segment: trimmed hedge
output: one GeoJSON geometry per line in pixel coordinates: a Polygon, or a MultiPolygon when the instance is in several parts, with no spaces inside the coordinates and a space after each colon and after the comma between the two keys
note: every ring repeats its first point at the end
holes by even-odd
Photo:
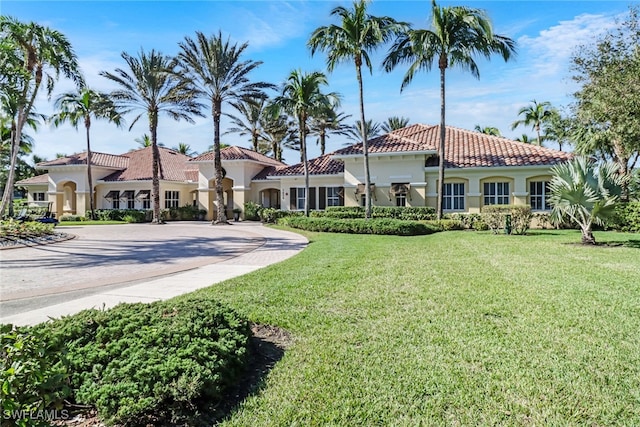
{"type": "Polygon", "coordinates": [[[249,322],[229,308],[209,299],[190,297],[147,304],[122,304],[105,311],[93,309],[33,327],[36,332],[48,340],[50,346],[66,354],[70,375],[70,385],[75,403],[95,405],[100,416],[108,422],[129,425],[161,424],[183,422],[206,407],[212,407],[225,401],[226,390],[235,384],[245,368],[250,332],[249,322]]]}
{"type": "Polygon", "coordinates": [[[616,213],[615,218],[610,226],[612,228],[619,231],[630,232],[640,232],[640,202],[620,203],[616,208],[616,213]]]}
{"type": "MultiPolygon", "coordinates": [[[[408,220],[432,220],[436,218],[436,212],[435,208],[429,207],[398,207],[372,206],[372,218],[382,218],[408,220]]],[[[365,218],[365,208],[360,206],[346,207],[343,206],[339,207],[329,207],[324,211],[315,211],[311,212],[311,216],[318,217],[325,217],[341,219],[352,219],[365,218]]]]}
{"type": "Polygon", "coordinates": [[[292,227],[309,231],[361,234],[397,235],[404,236],[431,234],[442,230],[439,226],[415,221],[408,221],[393,219],[347,219],[303,217],[296,216],[280,219],[278,223],[292,227]]]}
{"type": "Polygon", "coordinates": [[[533,216],[530,206],[522,205],[489,205],[482,208],[482,219],[496,235],[506,228],[506,221],[507,215],[511,215],[511,227],[510,234],[515,234],[524,235],[530,227],[533,216]]]}

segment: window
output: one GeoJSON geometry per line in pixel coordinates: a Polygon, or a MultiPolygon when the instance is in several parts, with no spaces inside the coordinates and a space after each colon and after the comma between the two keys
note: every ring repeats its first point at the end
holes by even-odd
{"type": "Polygon", "coordinates": [[[299,210],[304,210],[305,208],[305,201],[306,197],[305,196],[305,192],[306,188],[302,187],[304,188],[297,188],[296,203],[296,209],[299,210]]]}
{"type": "Polygon", "coordinates": [[[112,207],[112,209],[120,209],[120,195],[119,191],[111,191],[108,196],[110,195],[112,197],[111,201],[112,207]]]}
{"type": "Polygon", "coordinates": [[[360,200],[360,206],[365,207],[366,207],[366,195],[364,194],[362,194],[360,200]]]}
{"type": "Polygon", "coordinates": [[[129,191],[124,191],[121,196],[122,199],[126,200],[127,208],[128,209],[135,209],[135,201],[134,196],[135,192],[132,190],[127,190],[129,191]]]}
{"type": "Polygon", "coordinates": [[[492,205],[496,204],[501,205],[508,205],[510,201],[509,190],[509,182],[490,182],[488,183],[484,183],[484,205],[492,205]]]}
{"type": "Polygon", "coordinates": [[[179,206],[179,191],[165,191],[165,209],[174,208],[178,208],[179,206]]]}
{"type": "Polygon", "coordinates": [[[145,210],[151,209],[150,197],[142,200],[142,209],[147,209],[145,210]]]}
{"type": "Polygon", "coordinates": [[[551,208],[548,201],[549,193],[549,182],[545,181],[531,181],[530,184],[530,205],[532,210],[550,210],[551,208]]]}
{"type": "Polygon", "coordinates": [[[443,206],[443,210],[465,210],[465,183],[444,183],[443,206]]]}
{"type": "Polygon", "coordinates": [[[36,192],[32,194],[33,196],[33,201],[45,201],[45,193],[43,192],[36,192]]]}
{"type": "Polygon", "coordinates": [[[401,207],[405,207],[406,205],[407,197],[407,193],[397,193],[395,197],[396,197],[396,206],[401,207]]]}
{"type": "Polygon", "coordinates": [[[328,207],[335,206],[342,206],[341,189],[340,187],[327,187],[326,191],[327,191],[326,195],[327,205],[328,207]]]}

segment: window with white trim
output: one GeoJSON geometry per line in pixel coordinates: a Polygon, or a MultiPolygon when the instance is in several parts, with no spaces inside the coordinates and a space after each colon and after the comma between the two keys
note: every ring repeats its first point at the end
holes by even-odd
{"type": "Polygon", "coordinates": [[[176,208],[180,207],[179,206],[179,191],[165,191],[165,209],[176,208]]]}
{"type": "Polygon", "coordinates": [[[340,187],[327,187],[326,190],[326,206],[330,207],[333,206],[341,206],[340,187]]]}
{"type": "Polygon", "coordinates": [[[484,198],[484,205],[507,205],[510,203],[509,186],[509,182],[488,182],[484,184],[483,188],[484,198]]]}
{"type": "Polygon", "coordinates": [[[406,206],[407,198],[407,193],[405,192],[401,193],[397,193],[395,196],[396,200],[396,206],[399,207],[404,207],[406,206]]]}
{"type": "Polygon", "coordinates": [[[530,205],[532,210],[539,210],[539,211],[551,209],[548,199],[550,195],[549,186],[549,181],[531,181],[529,190],[530,194],[530,205]]]}
{"type": "Polygon", "coordinates": [[[305,194],[306,188],[304,187],[300,187],[302,188],[297,188],[296,195],[296,209],[299,210],[303,210],[305,209],[305,205],[306,193],[305,194]]]}
{"type": "Polygon", "coordinates": [[[33,201],[45,201],[45,193],[43,192],[34,192],[33,194],[32,192],[33,201]]]}
{"type": "Polygon", "coordinates": [[[465,210],[465,183],[444,183],[443,204],[443,210],[465,210]]]}
{"type": "Polygon", "coordinates": [[[111,199],[112,209],[120,209],[120,192],[118,191],[114,191],[110,192],[113,198],[111,199]]]}

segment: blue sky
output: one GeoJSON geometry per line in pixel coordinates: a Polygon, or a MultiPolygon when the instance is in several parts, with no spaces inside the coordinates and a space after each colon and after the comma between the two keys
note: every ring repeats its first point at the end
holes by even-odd
{"type": "MultiPolygon", "coordinates": [[[[25,21],[34,21],[63,32],[73,45],[88,84],[95,89],[106,91],[114,89],[114,85],[98,73],[125,66],[120,53],[155,49],[172,56],[178,52],[178,42],[198,31],[210,34],[220,31],[238,43],[249,42],[246,58],[265,62],[252,75],[253,79],[281,84],[292,69],[300,68],[304,71],[325,71],[325,54],[310,55],[306,42],[314,28],[336,22],[329,13],[337,5],[350,6],[350,2],[323,1],[59,1],[1,0],[0,13],[25,21]]],[[[485,1],[462,0],[454,2],[440,1],[441,5],[464,5],[484,9],[491,18],[496,32],[516,39],[518,54],[507,64],[499,57],[479,61],[480,80],[465,72],[450,68],[447,73],[447,124],[472,130],[475,125],[499,127],[504,136],[515,138],[523,134],[534,135],[532,129],[520,127],[512,131],[510,124],[518,119],[517,111],[532,100],[549,101],[558,108],[568,105],[576,88],[570,79],[569,59],[576,46],[593,42],[593,36],[612,27],[617,16],[627,14],[629,1],[485,1]]],[[[436,68],[430,72],[417,74],[411,84],[401,94],[400,86],[405,69],[401,66],[391,73],[383,72],[379,66],[389,46],[384,46],[374,56],[374,72],[364,76],[366,118],[381,122],[390,116],[406,116],[414,123],[436,124],[440,121],[439,76],[436,68]]],[[[171,148],[181,142],[188,143],[195,151],[204,152],[213,142],[212,118],[197,119],[196,124],[174,121],[167,117],[161,117],[158,140],[171,148]]],[[[138,146],[134,140],[149,131],[147,123],[141,120],[129,132],[127,124],[122,130],[104,122],[94,122],[92,126],[92,149],[99,152],[122,153],[138,146]]],[[[44,125],[35,135],[35,153],[50,159],[57,153],[71,154],[85,150],[84,134],[66,124],[56,129],[44,125]]],[[[409,23],[415,28],[427,28],[430,11],[430,1],[378,1],[369,4],[370,13],[379,16],[386,15],[409,23]]],[[[345,64],[328,74],[330,91],[339,92],[343,97],[342,110],[358,118],[358,97],[354,66],[345,64]]],[[[249,147],[249,140],[236,134],[223,135],[224,143],[249,147]]],[[[348,142],[343,137],[333,136],[328,140],[328,152],[338,149],[348,142]]],[[[48,114],[54,111],[44,95],[38,102],[38,112],[48,114]]],[[[53,95],[73,89],[72,83],[60,80],[53,95]]],[[[299,157],[296,152],[284,152],[287,163],[295,163],[299,157]]],[[[319,154],[312,136],[308,141],[310,156],[319,154]]],[[[231,107],[225,106],[223,111],[233,113],[231,107]]]]}

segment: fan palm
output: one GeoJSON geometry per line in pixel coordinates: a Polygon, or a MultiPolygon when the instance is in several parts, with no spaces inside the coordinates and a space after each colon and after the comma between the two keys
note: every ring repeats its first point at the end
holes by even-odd
{"type": "Polygon", "coordinates": [[[582,244],[596,244],[592,231],[593,224],[602,225],[606,219],[611,217],[614,213],[616,205],[620,199],[623,184],[626,178],[618,173],[618,166],[612,162],[603,163],[599,166],[586,156],[578,156],[567,162],[556,165],[551,168],[553,176],[549,185],[551,194],[549,201],[552,207],[551,218],[556,223],[560,223],[567,217],[577,224],[582,231],[582,244]]]}
{"type": "Polygon", "coordinates": [[[2,78],[2,97],[14,98],[17,106],[15,131],[13,134],[11,156],[8,175],[0,208],[0,215],[12,204],[15,170],[23,129],[31,114],[40,88],[44,83],[48,96],[52,93],[60,74],[80,85],[83,80],[79,70],[77,58],[67,38],[61,33],[33,22],[25,23],[6,16],[0,16],[0,40],[2,40],[2,57],[0,63],[0,74],[2,78]]]}
{"type": "Polygon", "coordinates": [[[367,2],[363,0],[356,0],[350,10],[340,6],[333,9],[330,14],[340,19],[340,25],[331,25],[318,28],[313,32],[308,43],[313,56],[318,49],[327,52],[327,69],[331,72],[338,63],[353,61],[355,65],[360,99],[360,118],[363,149],[365,184],[365,218],[371,218],[371,199],[370,176],[368,144],[368,135],[365,128],[364,94],[362,76],[362,65],[366,67],[372,72],[370,54],[378,47],[409,27],[405,23],[400,23],[389,17],[377,17],[367,14],[367,2]]]}
{"type": "Polygon", "coordinates": [[[177,64],[176,60],[153,49],[147,53],[141,50],[136,58],[124,52],[120,54],[128,66],[129,71],[117,68],[114,73],[102,71],[101,75],[118,84],[120,88],[112,93],[111,96],[123,115],[132,112],[137,113],[130,126],[129,131],[142,116],[147,115],[152,146],[153,168],[152,177],[153,223],[162,223],[160,212],[159,176],[160,156],[157,140],[157,134],[159,115],[163,113],[176,120],[184,120],[190,123],[194,122],[192,115],[200,116],[202,105],[197,102],[196,98],[197,94],[191,81],[177,75],[176,70],[177,64]]]}
{"type": "Polygon", "coordinates": [[[381,128],[381,132],[388,133],[408,126],[410,119],[405,117],[392,116],[388,117],[386,121],[382,123],[381,128]]]}
{"type": "Polygon", "coordinates": [[[92,155],[90,141],[90,136],[91,118],[100,119],[104,119],[114,123],[119,127],[121,123],[121,117],[114,103],[106,94],[97,92],[89,88],[85,87],[76,92],[68,92],[61,95],[55,100],[55,107],[58,111],[51,119],[53,123],[56,127],[68,120],[77,130],[80,123],[84,124],[86,136],[87,156],[87,175],[89,194],[90,218],[95,220],[95,205],[93,183],[91,168],[92,155]]]}
{"type": "Polygon", "coordinates": [[[410,65],[403,79],[401,90],[410,84],[416,72],[422,70],[429,71],[436,61],[440,72],[440,93],[441,101],[439,154],[438,189],[438,200],[437,213],[438,219],[442,219],[443,207],[446,132],[445,121],[445,77],[447,68],[456,66],[469,71],[474,77],[479,78],[479,70],[474,57],[480,55],[488,59],[493,54],[500,54],[507,62],[515,51],[515,42],[510,38],[500,35],[494,34],[491,23],[484,10],[459,6],[439,7],[434,0],[432,4],[432,22],[431,29],[410,30],[400,35],[393,45],[383,63],[385,70],[390,71],[403,62],[410,65]]]}
{"type": "Polygon", "coordinates": [[[293,70],[290,74],[282,89],[281,95],[277,96],[273,102],[274,108],[280,108],[287,113],[295,117],[297,122],[302,159],[305,181],[305,200],[304,207],[305,215],[309,217],[309,174],[307,156],[306,140],[308,132],[308,120],[324,108],[327,108],[337,97],[335,93],[327,94],[323,94],[320,89],[323,85],[328,85],[326,77],[323,73],[318,72],[304,73],[300,70],[293,70]]]}
{"type": "Polygon", "coordinates": [[[237,102],[231,102],[231,104],[241,115],[241,117],[229,114],[229,116],[234,127],[229,128],[224,134],[237,133],[241,136],[248,135],[251,137],[251,143],[253,151],[259,151],[260,140],[262,139],[261,120],[265,107],[265,98],[245,98],[237,102]]]}
{"type": "Polygon", "coordinates": [[[240,45],[230,43],[228,39],[224,41],[221,31],[216,35],[209,37],[200,32],[196,32],[196,40],[187,37],[179,45],[181,50],[178,56],[183,71],[193,79],[200,93],[210,104],[214,128],[214,152],[215,186],[217,213],[216,223],[227,223],[224,202],[222,182],[222,169],[220,149],[220,121],[222,113],[222,105],[226,102],[238,102],[243,99],[264,97],[264,90],[274,86],[264,82],[250,82],[248,75],[263,63],[260,61],[242,60],[242,55],[248,46],[247,42],[240,45]]]}
{"type": "Polygon", "coordinates": [[[316,113],[311,119],[309,127],[310,129],[310,133],[319,136],[316,142],[320,147],[320,151],[321,155],[324,155],[326,150],[326,140],[331,135],[346,135],[350,127],[343,122],[351,116],[342,112],[338,113],[336,110],[339,106],[331,104],[316,113]]]}
{"type": "Polygon", "coordinates": [[[532,100],[530,105],[521,108],[518,112],[518,116],[523,116],[523,118],[514,122],[511,127],[512,130],[521,125],[532,126],[532,129],[536,131],[537,137],[536,145],[542,146],[542,143],[544,138],[541,134],[541,130],[544,124],[548,123],[552,120],[554,113],[549,102],[538,103],[536,100],[532,100]]]}

